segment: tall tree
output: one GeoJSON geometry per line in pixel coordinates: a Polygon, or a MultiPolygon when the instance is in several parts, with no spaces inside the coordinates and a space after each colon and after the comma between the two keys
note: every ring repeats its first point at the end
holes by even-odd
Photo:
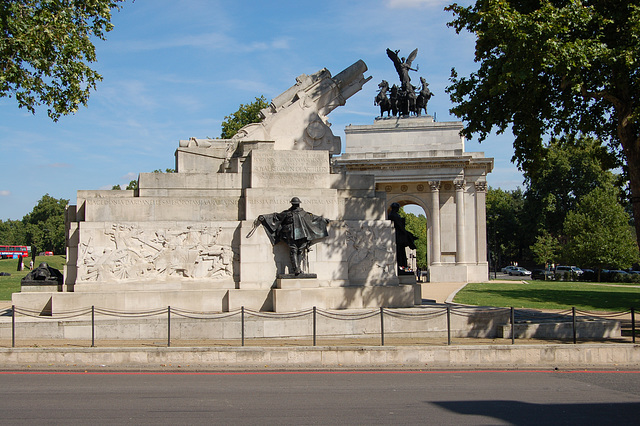
{"type": "Polygon", "coordinates": [[[629,218],[623,207],[618,202],[617,195],[617,189],[609,186],[594,189],[594,190],[582,198],[575,210],[568,213],[564,225],[568,241],[563,250],[563,255],[569,263],[583,265],[587,265],[601,268],[605,267],[626,268],[638,261],[638,248],[629,225],[629,218]]]}
{"type": "Polygon", "coordinates": [[[47,104],[49,117],[56,121],[62,116],[75,112],[79,105],[86,105],[91,91],[102,78],[98,73],[90,68],[88,64],[96,61],[95,49],[91,38],[104,39],[107,32],[114,28],[110,21],[112,9],[119,9],[122,0],[48,0],[3,0],[0,4],[0,97],[14,96],[20,108],[26,108],[34,114],[37,106],[47,104]]]}
{"type": "MultiPolygon", "coordinates": [[[[476,132],[483,141],[494,129],[503,133],[511,124],[514,135],[515,158],[524,170],[534,170],[542,152],[544,137],[555,134],[585,134],[594,135],[607,142],[612,150],[623,154],[628,170],[634,217],[640,219],[640,106],[638,68],[640,60],[640,7],[637,0],[619,0],[614,3],[607,0],[477,0],[474,5],[466,7],[454,4],[446,9],[454,13],[454,20],[448,24],[458,32],[467,30],[477,35],[475,60],[480,63],[479,69],[468,77],[460,77],[452,69],[451,85],[447,90],[456,106],[451,111],[466,122],[463,134],[469,137],[476,132]]],[[[636,234],[640,237],[640,220],[635,220],[636,234]]]]}
{"type": "Polygon", "coordinates": [[[527,245],[522,243],[528,239],[523,234],[522,218],[524,202],[523,194],[521,190],[506,191],[489,187],[486,198],[487,222],[487,236],[492,265],[498,267],[513,261],[522,262],[527,245]]]}
{"type": "Polygon", "coordinates": [[[269,106],[269,104],[264,96],[256,97],[254,102],[247,104],[241,104],[238,110],[229,116],[225,116],[224,120],[222,123],[222,130],[221,139],[230,139],[243,127],[248,124],[260,122],[262,119],[260,115],[260,110],[269,106]]]}
{"type": "Polygon", "coordinates": [[[26,232],[26,245],[36,245],[38,250],[52,251],[59,254],[64,253],[65,249],[65,233],[64,220],[65,210],[70,200],[62,199],[56,199],[45,193],[31,212],[24,216],[23,221],[26,232]]]}
{"type": "Polygon", "coordinates": [[[594,189],[603,185],[620,184],[621,177],[609,171],[617,165],[617,159],[607,151],[598,140],[587,138],[562,137],[557,139],[553,138],[547,146],[542,148],[537,163],[539,167],[525,172],[525,202],[523,224],[528,246],[533,243],[535,238],[547,232],[556,237],[562,236],[564,219],[567,213],[575,208],[579,200],[594,189]]]}

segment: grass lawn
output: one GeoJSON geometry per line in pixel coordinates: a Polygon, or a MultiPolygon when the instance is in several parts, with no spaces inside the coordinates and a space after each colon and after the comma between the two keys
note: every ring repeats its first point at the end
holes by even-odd
{"type": "MultiPolygon", "coordinates": [[[[7,272],[11,274],[11,276],[0,276],[0,300],[11,300],[11,294],[15,292],[20,292],[20,282],[23,277],[27,275],[30,271],[28,267],[30,258],[25,258],[23,262],[25,266],[24,270],[19,272],[17,271],[18,259],[0,259],[0,272],[7,272]]],[[[55,255],[53,256],[36,256],[34,263],[34,268],[38,266],[40,263],[45,262],[52,267],[58,269],[62,272],[65,261],[65,256],[59,255],[55,255]]]]}
{"type": "Polygon", "coordinates": [[[618,287],[603,285],[593,285],[597,283],[546,281],[527,281],[526,284],[521,282],[505,283],[501,282],[479,283],[470,283],[454,297],[454,302],[463,304],[485,306],[543,309],[569,309],[574,306],[579,310],[592,311],[623,311],[633,307],[640,310],[640,289],[628,286],[618,287]]]}

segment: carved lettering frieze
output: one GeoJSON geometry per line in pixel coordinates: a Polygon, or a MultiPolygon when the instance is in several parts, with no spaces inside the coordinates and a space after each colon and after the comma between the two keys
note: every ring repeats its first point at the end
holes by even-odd
{"type": "Polygon", "coordinates": [[[86,199],[86,205],[104,206],[115,205],[138,206],[217,206],[229,206],[238,205],[240,199],[236,198],[228,198],[190,199],[136,198],[96,198],[92,199],[86,199]]]}

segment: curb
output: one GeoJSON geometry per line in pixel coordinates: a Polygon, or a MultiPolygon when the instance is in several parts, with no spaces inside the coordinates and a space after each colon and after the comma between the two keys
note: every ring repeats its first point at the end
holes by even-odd
{"type": "Polygon", "coordinates": [[[507,369],[544,368],[554,369],[565,368],[640,368],[640,344],[595,344],[557,345],[503,345],[435,346],[319,347],[288,347],[170,348],[24,348],[0,349],[0,369],[90,370],[148,370],[159,371],[176,369],[207,370],[238,370],[351,369],[371,370],[376,369],[473,369],[492,368],[507,369]]]}

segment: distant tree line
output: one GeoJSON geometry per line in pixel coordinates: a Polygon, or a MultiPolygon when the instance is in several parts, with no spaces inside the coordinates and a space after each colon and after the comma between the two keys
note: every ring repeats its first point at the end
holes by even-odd
{"type": "Polygon", "coordinates": [[[14,220],[0,221],[0,244],[32,246],[32,250],[41,251],[51,251],[57,254],[65,254],[65,227],[64,220],[65,210],[69,203],[67,199],[57,199],[46,193],[38,202],[31,212],[25,215],[22,220],[14,220]]]}
{"type": "Polygon", "coordinates": [[[619,164],[617,159],[606,151],[598,140],[587,138],[572,138],[567,137],[552,140],[542,151],[536,168],[525,172],[524,190],[520,189],[509,191],[489,188],[487,195],[487,234],[491,263],[499,268],[511,263],[542,266],[561,263],[591,268],[627,269],[638,262],[638,247],[636,242],[623,173],[614,173],[619,164]]]}

